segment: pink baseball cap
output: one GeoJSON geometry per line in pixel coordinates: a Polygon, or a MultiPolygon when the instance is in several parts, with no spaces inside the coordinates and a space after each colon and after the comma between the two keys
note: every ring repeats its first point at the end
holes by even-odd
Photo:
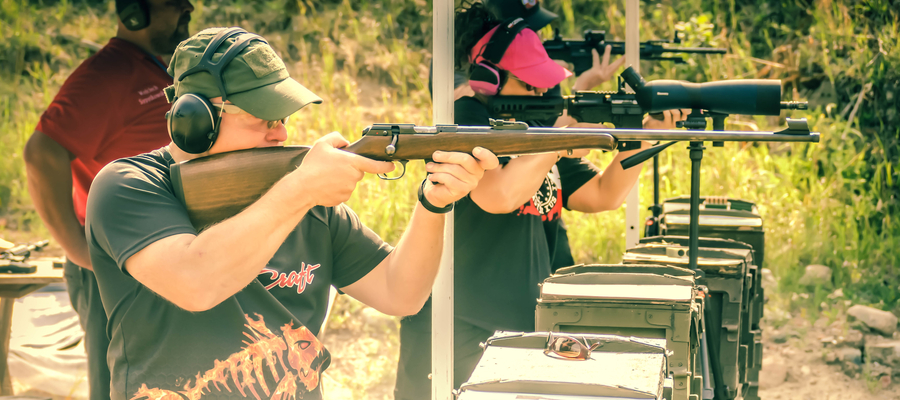
{"type": "MultiPolygon", "coordinates": [[[[525,83],[538,88],[551,88],[557,85],[565,79],[573,75],[570,71],[553,61],[548,55],[542,44],[541,40],[535,32],[527,28],[521,30],[513,40],[496,67],[509,72],[525,83]]],[[[498,30],[499,26],[492,29],[480,39],[472,49],[470,59],[474,64],[485,60],[482,53],[493,35],[498,30]]]]}

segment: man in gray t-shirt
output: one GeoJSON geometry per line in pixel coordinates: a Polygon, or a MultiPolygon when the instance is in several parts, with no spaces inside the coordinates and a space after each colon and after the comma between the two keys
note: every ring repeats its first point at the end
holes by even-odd
{"type": "Polygon", "coordinates": [[[330,353],[315,337],[324,318],[328,289],[332,285],[385,314],[408,315],[417,312],[428,297],[439,264],[445,211],[477,185],[485,169],[498,166],[497,158],[485,149],[475,148],[472,155],[435,151],[407,231],[394,249],[361,223],[344,203],[365,173],[387,173],[394,165],[368,159],[340,150],[349,143],[335,132],[314,143],[299,167],[276,183],[265,195],[237,215],[199,232],[191,225],[185,207],[175,196],[170,170],[174,163],[228,151],[281,145],[286,138],[285,118],[305,105],[322,100],[288,76],[283,62],[262,38],[237,28],[210,28],[179,44],[168,70],[176,84],[165,90],[174,107],[168,116],[173,144],[153,152],[114,161],[95,178],[88,201],[86,235],[108,321],[112,399],[289,398],[320,399],[319,378],[330,362],[330,353]]]}

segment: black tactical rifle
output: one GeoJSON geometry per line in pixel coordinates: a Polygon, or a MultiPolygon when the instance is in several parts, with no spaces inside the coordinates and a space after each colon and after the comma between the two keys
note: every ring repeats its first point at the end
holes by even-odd
{"type": "Polygon", "coordinates": [[[48,239],[30,244],[21,244],[7,250],[0,252],[0,273],[34,273],[37,267],[27,262],[33,251],[40,251],[49,244],[48,239]]]}
{"type": "MultiPolygon", "coordinates": [[[[585,30],[583,39],[563,39],[557,29],[552,39],[544,41],[543,45],[550,58],[556,60],[562,60],[573,64],[574,74],[579,75],[593,66],[592,50],[596,49],[602,56],[606,45],[611,46],[611,55],[625,55],[625,42],[606,40],[606,32],[599,30],[585,30]]],[[[672,61],[676,63],[685,63],[684,59],[679,56],[665,56],[665,54],[725,54],[727,49],[702,47],[666,47],[670,44],[680,44],[681,40],[676,31],[674,40],[651,40],[640,43],[640,60],[672,61]]]]}

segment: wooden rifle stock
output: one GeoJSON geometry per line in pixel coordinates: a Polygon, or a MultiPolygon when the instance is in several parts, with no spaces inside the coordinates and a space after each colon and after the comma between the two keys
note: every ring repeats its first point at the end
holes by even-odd
{"type": "MultiPolygon", "coordinates": [[[[192,223],[199,230],[235,215],[257,200],[277,181],[300,165],[309,148],[305,146],[286,146],[243,150],[217,154],[172,165],[171,176],[176,196],[185,204],[192,223]]],[[[517,126],[510,130],[494,127],[467,127],[457,130],[453,124],[443,127],[421,127],[396,125],[378,125],[368,128],[361,139],[342,149],[366,157],[383,161],[399,161],[429,159],[436,150],[471,153],[475,147],[484,147],[499,156],[540,153],[574,149],[593,149],[612,150],[616,148],[616,138],[606,132],[586,133],[527,133],[517,126]]]]}

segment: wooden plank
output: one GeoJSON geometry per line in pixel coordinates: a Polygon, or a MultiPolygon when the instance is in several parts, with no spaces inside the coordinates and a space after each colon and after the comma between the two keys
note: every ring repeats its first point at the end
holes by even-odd
{"type": "Polygon", "coordinates": [[[9,396],[13,394],[10,375],[8,369],[7,361],[9,350],[9,344],[12,319],[12,315],[15,299],[11,298],[0,298],[0,396],[9,396]]]}

